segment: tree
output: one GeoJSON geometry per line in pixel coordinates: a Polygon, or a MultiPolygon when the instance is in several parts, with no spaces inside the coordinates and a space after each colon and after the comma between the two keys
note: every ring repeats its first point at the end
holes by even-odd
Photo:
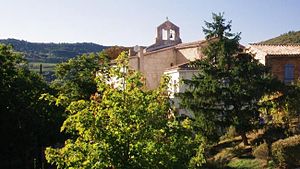
{"type": "Polygon", "coordinates": [[[96,72],[103,68],[107,62],[108,58],[103,52],[99,53],[84,54],[75,58],[70,59],[66,62],[57,65],[55,69],[55,74],[57,78],[56,80],[52,82],[52,87],[58,91],[58,96],[63,97],[68,100],[68,104],[72,101],[81,99],[88,100],[90,96],[96,92],[96,85],[95,78],[96,72]]]}
{"type": "Polygon", "coordinates": [[[277,87],[277,92],[265,95],[266,96],[262,97],[260,101],[261,107],[260,109],[261,115],[264,119],[265,123],[265,127],[271,126],[282,127],[286,129],[291,129],[292,126],[294,126],[293,119],[297,118],[298,116],[298,124],[299,122],[299,114],[300,110],[299,106],[300,90],[300,86],[298,80],[296,83],[287,85],[282,84],[278,84],[277,87]]]}
{"type": "Polygon", "coordinates": [[[201,166],[205,162],[203,153],[204,149],[204,140],[202,136],[193,132],[192,121],[187,119],[180,123],[170,116],[170,107],[168,97],[166,90],[166,78],[158,90],[146,90],[140,73],[129,70],[127,56],[123,51],[117,60],[117,65],[112,67],[107,67],[108,72],[101,72],[97,78],[97,91],[91,98],[91,100],[81,100],[72,102],[68,108],[70,114],[60,130],[69,133],[72,137],[66,141],[62,148],[47,148],[46,153],[46,157],[49,162],[56,164],[58,168],[120,168],[124,169],[129,168],[184,168],[201,166]]]}
{"type": "Polygon", "coordinates": [[[205,22],[206,26],[203,30],[206,35],[208,46],[203,51],[206,58],[196,61],[192,64],[199,68],[199,72],[190,80],[184,80],[185,84],[190,88],[185,92],[179,95],[182,100],[182,106],[194,112],[200,128],[208,137],[215,136],[219,133],[215,139],[223,133],[223,129],[233,125],[241,136],[245,145],[248,144],[246,133],[254,128],[258,122],[259,118],[259,100],[265,93],[270,91],[269,87],[274,79],[269,76],[267,68],[256,60],[251,56],[247,54],[241,53],[241,49],[239,43],[240,37],[240,33],[236,34],[231,33],[231,22],[226,23],[223,14],[213,14],[213,23],[205,22]]]}
{"type": "Polygon", "coordinates": [[[117,46],[113,46],[105,49],[104,50],[103,52],[112,60],[116,59],[122,52],[127,51],[130,49],[127,47],[117,46]]]}
{"type": "Polygon", "coordinates": [[[47,92],[52,92],[46,82],[37,74],[29,71],[26,61],[23,59],[21,54],[14,51],[11,46],[8,46],[0,44],[0,117],[0,133],[1,137],[0,142],[0,168],[34,168],[34,164],[40,168],[43,161],[43,149],[47,146],[58,142],[61,136],[59,132],[59,127],[62,122],[61,114],[52,112],[59,112],[60,110],[44,101],[39,99],[41,94],[47,92]]]}

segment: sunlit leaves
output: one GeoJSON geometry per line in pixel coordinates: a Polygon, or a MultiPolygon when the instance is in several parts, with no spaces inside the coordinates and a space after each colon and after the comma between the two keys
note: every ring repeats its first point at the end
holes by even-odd
{"type": "Polygon", "coordinates": [[[46,152],[48,161],[55,164],[60,168],[150,168],[186,168],[190,167],[201,166],[205,161],[203,148],[205,141],[200,135],[194,133],[191,120],[185,120],[181,123],[170,116],[171,108],[167,93],[167,78],[162,78],[162,85],[156,90],[146,90],[143,78],[140,73],[130,70],[128,66],[128,58],[127,54],[123,52],[116,61],[114,66],[106,67],[104,72],[99,72],[96,78],[97,86],[97,92],[92,95],[90,100],[83,100],[73,101],[67,108],[69,115],[61,129],[71,135],[71,139],[66,141],[64,147],[59,149],[51,148],[47,148],[46,152]]]}

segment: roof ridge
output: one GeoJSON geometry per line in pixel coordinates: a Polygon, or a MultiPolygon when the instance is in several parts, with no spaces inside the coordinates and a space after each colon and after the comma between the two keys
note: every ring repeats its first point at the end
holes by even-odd
{"type": "Polygon", "coordinates": [[[174,46],[177,47],[175,48],[179,48],[193,45],[199,45],[203,44],[207,42],[207,40],[203,39],[205,40],[199,40],[190,42],[180,43],[174,46]]]}

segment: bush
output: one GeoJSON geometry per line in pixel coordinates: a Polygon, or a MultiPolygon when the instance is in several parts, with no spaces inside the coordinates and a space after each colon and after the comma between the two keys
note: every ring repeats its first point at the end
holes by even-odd
{"type": "Polygon", "coordinates": [[[262,143],[264,144],[260,144],[257,148],[255,148],[253,152],[253,156],[258,159],[262,159],[267,160],[269,159],[269,151],[268,144],[266,143],[262,143]]]}
{"type": "Polygon", "coordinates": [[[234,126],[230,126],[227,130],[227,132],[222,136],[221,136],[220,140],[223,140],[232,139],[237,136],[238,136],[238,132],[237,134],[236,130],[234,126]]]}
{"type": "Polygon", "coordinates": [[[283,139],[288,137],[287,132],[286,134],[287,129],[283,126],[268,126],[262,137],[265,142],[270,145],[274,142],[280,139],[283,139]]]}
{"type": "Polygon", "coordinates": [[[272,146],[272,155],[274,162],[278,164],[281,168],[289,168],[293,167],[300,166],[300,135],[298,135],[284,139],[279,140],[273,143],[272,146]]]}

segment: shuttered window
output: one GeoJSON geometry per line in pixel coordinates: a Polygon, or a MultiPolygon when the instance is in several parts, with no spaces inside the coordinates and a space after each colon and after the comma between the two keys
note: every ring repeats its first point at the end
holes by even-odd
{"type": "Polygon", "coordinates": [[[292,64],[286,64],[285,67],[285,72],[284,81],[285,83],[289,83],[293,81],[294,79],[294,65],[292,64]]]}

